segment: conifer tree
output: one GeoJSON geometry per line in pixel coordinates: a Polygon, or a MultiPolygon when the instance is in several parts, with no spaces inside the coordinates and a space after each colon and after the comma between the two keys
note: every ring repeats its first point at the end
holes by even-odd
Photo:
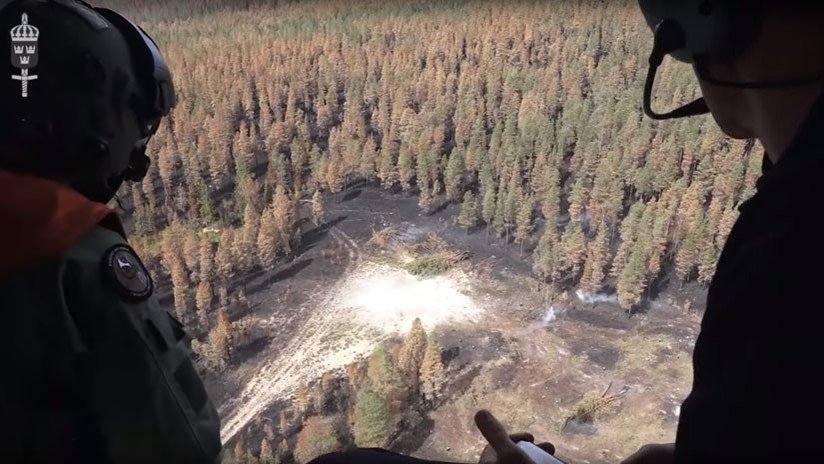
{"type": "Polygon", "coordinates": [[[240,235],[234,242],[235,247],[232,253],[236,260],[237,265],[237,269],[243,272],[247,272],[252,269],[256,261],[256,247],[260,217],[253,205],[247,204],[244,210],[243,225],[240,231],[240,235]]]}
{"type": "Polygon", "coordinates": [[[697,264],[700,253],[699,248],[699,232],[695,228],[688,230],[678,248],[675,258],[675,270],[677,277],[681,280],[682,284],[688,280],[694,271],[697,264]]]}
{"type": "Polygon", "coordinates": [[[558,238],[555,223],[551,221],[546,224],[544,232],[533,255],[533,269],[536,274],[546,280],[554,280],[558,275],[560,251],[558,238]]]}
{"type": "Polygon", "coordinates": [[[459,199],[461,194],[464,169],[464,158],[463,151],[460,147],[455,147],[450,154],[445,174],[445,182],[447,199],[452,200],[459,199]]]}
{"type": "Polygon", "coordinates": [[[400,370],[406,377],[409,384],[416,388],[418,383],[419,370],[420,370],[427,347],[427,335],[419,318],[415,318],[410,332],[406,335],[398,353],[397,363],[400,370]]]}
{"type": "Polygon", "coordinates": [[[386,398],[393,410],[397,410],[400,406],[401,401],[407,393],[408,383],[394,361],[386,346],[381,343],[375,350],[369,358],[368,365],[367,376],[374,391],[386,398]]]}
{"type": "Polygon", "coordinates": [[[372,388],[369,382],[361,387],[357,394],[354,410],[352,431],[355,445],[362,447],[386,447],[391,432],[390,427],[391,423],[390,418],[389,406],[386,398],[372,388]]]}
{"type": "Polygon", "coordinates": [[[396,162],[394,153],[388,148],[384,148],[380,150],[379,163],[379,172],[378,174],[384,189],[390,189],[399,180],[398,169],[396,162]]]}
{"type": "Polygon", "coordinates": [[[458,220],[459,224],[463,225],[467,231],[476,225],[477,221],[477,210],[476,199],[474,193],[470,191],[465,192],[461,210],[458,220]]]}
{"type": "Polygon", "coordinates": [[[397,165],[399,180],[404,191],[408,191],[411,187],[411,182],[415,175],[415,170],[414,161],[409,150],[408,145],[402,141],[398,158],[397,165]]]}
{"type": "Polygon", "coordinates": [[[515,242],[520,244],[520,251],[522,257],[523,255],[523,246],[525,242],[530,236],[533,228],[532,219],[534,204],[533,198],[529,197],[520,202],[516,218],[515,242]]]}
{"type": "Polygon", "coordinates": [[[588,243],[586,259],[583,274],[580,283],[581,288],[589,292],[597,292],[603,284],[606,274],[604,270],[608,261],[609,245],[608,227],[603,223],[599,228],[595,237],[592,241],[588,243]]]}
{"type": "Polygon", "coordinates": [[[311,202],[311,211],[313,223],[317,226],[320,226],[324,221],[324,213],[323,200],[320,191],[315,190],[311,202]]]}
{"type": "Polygon", "coordinates": [[[568,223],[561,240],[559,252],[559,268],[561,273],[566,277],[574,280],[578,277],[581,270],[586,253],[586,244],[583,231],[578,221],[568,223]]]}
{"type": "Polygon", "coordinates": [[[426,349],[421,364],[419,377],[421,382],[420,391],[424,400],[431,402],[436,401],[440,396],[445,380],[444,366],[442,361],[440,344],[434,336],[430,336],[427,342],[426,349]]]}
{"type": "Polygon", "coordinates": [[[233,245],[236,236],[233,229],[226,228],[221,232],[220,239],[214,261],[215,272],[225,286],[233,276],[235,268],[235,259],[233,253],[233,245]]]}
{"type": "Polygon", "coordinates": [[[306,419],[304,423],[303,428],[298,435],[294,452],[294,456],[297,462],[301,464],[306,464],[315,458],[328,453],[339,450],[340,446],[335,430],[330,421],[319,416],[313,416],[306,419]]]}
{"type": "Polygon", "coordinates": [[[496,213],[496,207],[497,203],[496,198],[496,192],[493,186],[488,186],[483,193],[482,212],[482,217],[486,225],[487,238],[489,229],[495,219],[496,213]]]}
{"type": "Polygon", "coordinates": [[[636,244],[631,251],[629,259],[618,278],[616,290],[619,302],[623,308],[629,312],[636,305],[640,302],[645,286],[646,265],[643,248],[640,244],[636,244]]]}
{"type": "Polygon", "coordinates": [[[269,444],[269,440],[265,438],[261,440],[260,450],[260,459],[263,464],[274,464],[274,456],[270,445],[269,444]]]}
{"type": "Polygon", "coordinates": [[[200,279],[211,283],[215,276],[214,253],[211,239],[205,234],[202,235],[200,243],[199,258],[200,279]]]}
{"type": "Polygon", "coordinates": [[[279,241],[281,237],[276,220],[275,216],[271,208],[267,208],[261,216],[256,245],[258,261],[264,269],[270,270],[274,268],[279,247],[279,241]]]}

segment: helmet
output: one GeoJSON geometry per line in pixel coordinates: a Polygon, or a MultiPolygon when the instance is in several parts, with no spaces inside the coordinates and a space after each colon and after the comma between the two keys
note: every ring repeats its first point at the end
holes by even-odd
{"type": "Polygon", "coordinates": [[[175,94],[170,72],[155,43],[140,27],[111,10],[93,7],[80,0],[0,0],[0,31],[5,37],[5,48],[11,59],[0,61],[0,104],[4,108],[0,118],[0,167],[63,180],[93,201],[108,202],[124,180],[140,181],[145,176],[150,162],[144,151],[162,119],[175,106],[175,94]]]}
{"type": "Polygon", "coordinates": [[[784,8],[821,10],[821,2],[792,0],[701,0],[638,0],[647,23],[654,32],[654,44],[649,60],[650,66],[644,91],[644,109],[647,115],[654,119],[671,119],[710,112],[702,98],[666,114],[657,113],[651,109],[651,96],[655,75],[665,55],[669,54],[678,61],[692,64],[702,80],[719,86],[743,89],[775,88],[823,82],[824,76],[816,75],[776,81],[752,82],[733,82],[714,78],[708,71],[707,64],[731,62],[753,46],[761,28],[767,6],[782,4],[784,8]]]}
{"type": "Polygon", "coordinates": [[[682,39],[679,44],[674,44],[666,52],[679,61],[692,64],[702,60],[709,62],[725,62],[733,59],[748,49],[756,38],[763,17],[761,13],[762,3],[758,1],[728,0],[638,0],[645,18],[651,29],[655,30],[662,27],[672,28],[682,39]]]}

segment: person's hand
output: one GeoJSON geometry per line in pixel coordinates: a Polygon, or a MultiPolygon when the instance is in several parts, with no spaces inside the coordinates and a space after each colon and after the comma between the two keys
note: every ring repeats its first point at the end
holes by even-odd
{"type": "Polygon", "coordinates": [[[622,462],[621,464],[673,464],[675,461],[675,446],[673,442],[669,444],[649,444],[642,447],[635,453],[622,462]]]}
{"type": "MultiPolygon", "coordinates": [[[[521,441],[526,441],[534,443],[534,437],[528,433],[517,433],[510,435],[502,424],[489,412],[484,409],[476,413],[474,418],[476,425],[488,443],[484,449],[479,460],[479,464],[534,464],[528,457],[516,444],[521,441]]],[[[548,442],[536,445],[550,454],[554,454],[555,450],[554,446],[548,442]]]]}

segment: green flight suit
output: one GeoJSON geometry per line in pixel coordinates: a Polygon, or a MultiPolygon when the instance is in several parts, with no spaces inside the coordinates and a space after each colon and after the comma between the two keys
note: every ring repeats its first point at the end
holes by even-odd
{"type": "Polygon", "coordinates": [[[62,255],[41,261],[0,280],[0,311],[3,323],[0,341],[2,378],[0,388],[0,462],[216,463],[221,460],[220,421],[191,360],[189,340],[180,323],[151,297],[152,283],[145,268],[120,234],[98,226],[62,255]]]}

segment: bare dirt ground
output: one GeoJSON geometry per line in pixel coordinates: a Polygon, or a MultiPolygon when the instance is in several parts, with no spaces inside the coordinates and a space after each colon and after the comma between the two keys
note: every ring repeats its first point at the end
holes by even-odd
{"type": "Polygon", "coordinates": [[[664,289],[641,313],[629,318],[608,296],[576,295],[572,292],[550,304],[529,274],[530,266],[517,245],[506,245],[485,236],[483,228],[468,232],[452,222],[460,205],[449,205],[430,215],[420,215],[415,198],[402,194],[395,195],[361,184],[327,200],[326,226],[307,231],[298,258],[271,273],[256,273],[243,280],[252,310],[235,318],[248,318],[267,330],[265,338],[236,354],[231,369],[219,377],[207,376],[207,384],[223,419],[222,437],[228,441],[276,402],[289,401],[297,386],[370,352],[379,341],[407,330],[416,316],[441,339],[452,381],[447,388],[448,399],[430,415],[434,425],[429,436],[400,447],[416,456],[474,463],[484,443],[472,424],[472,414],[481,406],[499,414],[512,430],[526,430],[557,444],[560,454],[572,462],[615,462],[646,442],[672,441],[681,400],[686,396],[691,380],[691,353],[701,314],[684,308],[686,295],[702,303],[701,289],[664,289]],[[435,233],[473,257],[458,269],[434,279],[419,279],[392,265],[365,246],[374,231],[393,225],[402,239],[411,240],[435,233]],[[606,397],[623,392],[623,396],[582,420],[567,422],[589,397],[606,397]]]}

